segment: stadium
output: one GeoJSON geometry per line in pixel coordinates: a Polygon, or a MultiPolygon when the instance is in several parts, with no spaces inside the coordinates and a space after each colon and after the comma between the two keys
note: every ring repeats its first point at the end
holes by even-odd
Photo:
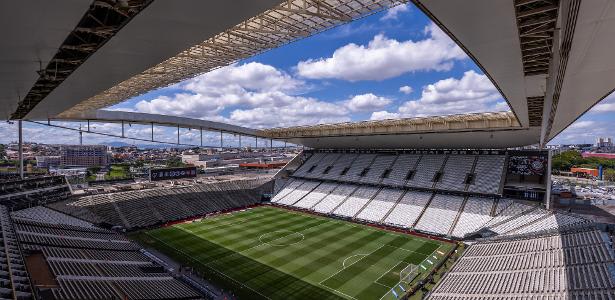
{"type": "Polygon", "coordinates": [[[558,208],[551,197],[551,153],[545,145],[615,90],[615,1],[546,0],[470,1],[315,0],[261,1],[134,0],[56,1],[27,0],[2,2],[0,9],[5,34],[0,49],[0,111],[7,121],[19,123],[19,173],[0,176],[1,299],[357,299],[615,299],[615,226],[558,208]],[[195,118],[104,109],[138,95],[173,84],[408,2],[414,5],[455,42],[487,76],[511,108],[506,112],[490,112],[266,128],[254,128],[195,118]],[[221,149],[224,134],[300,146],[302,150],[280,169],[263,175],[222,177],[204,180],[191,169],[166,169],[151,174],[148,186],[78,195],[64,176],[24,175],[22,140],[22,121],[58,128],[69,122],[90,122],[121,124],[121,134],[105,134],[126,139],[124,127],[139,124],[149,128],[154,142],[154,125],[176,129],[178,146],[180,128],[200,132],[203,147],[203,131],[219,132],[221,149]]]}

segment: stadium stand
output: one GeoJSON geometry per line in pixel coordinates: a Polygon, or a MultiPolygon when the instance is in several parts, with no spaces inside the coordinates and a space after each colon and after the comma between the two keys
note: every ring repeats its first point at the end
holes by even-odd
{"type": "Polygon", "coordinates": [[[494,218],[485,224],[483,225],[486,227],[490,227],[495,226],[506,221],[526,212],[527,211],[533,209],[535,206],[508,198],[499,198],[495,210],[496,212],[494,218]]]}
{"type": "Polygon", "coordinates": [[[559,212],[552,212],[545,217],[535,222],[527,224],[511,232],[511,234],[519,234],[532,233],[542,231],[546,231],[554,229],[561,229],[585,223],[589,223],[589,221],[581,217],[559,212]]]}
{"type": "Polygon", "coordinates": [[[288,205],[292,205],[294,204],[301,199],[319,185],[320,183],[316,181],[306,181],[300,186],[295,189],[289,193],[283,198],[278,201],[278,203],[288,205]]]}
{"type": "Polygon", "coordinates": [[[419,155],[404,154],[400,154],[392,164],[390,168],[387,171],[388,175],[383,177],[382,184],[394,186],[403,186],[408,179],[409,175],[416,171],[416,165],[419,160],[421,156],[419,155]]]}
{"type": "Polygon", "coordinates": [[[470,246],[452,268],[436,286],[428,298],[436,300],[488,298],[492,299],[615,299],[615,272],[613,252],[609,247],[603,233],[590,227],[580,225],[580,228],[538,236],[522,236],[482,241],[470,246]]]}
{"type": "Polygon", "coordinates": [[[494,195],[500,195],[503,184],[506,155],[487,154],[483,155],[448,154],[436,154],[432,153],[422,154],[403,153],[395,154],[389,152],[377,153],[329,153],[315,152],[291,175],[296,178],[305,178],[321,180],[333,180],[341,182],[377,184],[385,186],[417,188],[450,192],[469,192],[477,194],[494,195]]]}
{"type": "Polygon", "coordinates": [[[304,175],[304,177],[309,178],[320,178],[331,170],[337,159],[344,154],[336,153],[326,153],[318,163],[310,167],[309,168],[304,175]]]}
{"type": "Polygon", "coordinates": [[[338,185],[337,183],[333,183],[323,182],[311,192],[304,197],[298,202],[294,206],[305,209],[310,209],[335,189],[338,185]]]}
{"type": "Polygon", "coordinates": [[[284,187],[282,187],[280,191],[271,199],[271,202],[278,202],[304,183],[306,182],[305,180],[295,179],[291,178],[284,187]]]}
{"type": "Polygon", "coordinates": [[[506,160],[506,156],[502,155],[480,155],[477,159],[474,171],[475,177],[474,182],[468,186],[468,191],[471,192],[486,194],[500,194],[503,183],[503,174],[506,160]]]}
{"type": "MultiPolygon", "coordinates": [[[[198,216],[225,210],[249,206],[260,202],[262,194],[273,190],[273,183],[268,179],[251,179],[199,184],[169,188],[160,188],[94,195],[53,203],[49,207],[62,212],[73,215],[90,222],[97,222],[120,226],[131,229],[146,227],[167,222],[198,216]]],[[[303,183],[296,180],[289,183],[281,192],[291,192],[290,187],[303,183]]]]}
{"type": "Polygon", "coordinates": [[[476,156],[459,155],[454,157],[450,156],[445,165],[443,170],[442,177],[440,182],[436,183],[436,188],[441,190],[456,191],[461,191],[465,190],[466,182],[466,178],[471,172],[475,162],[476,156]]]}
{"type": "Polygon", "coordinates": [[[461,239],[468,235],[485,230],[492,235],[508,235],[541,231],[586,222],[584,219],[543,209],[532,203],[500,197],[505,176],[506,154],[498,153],[447,154],[433,151],[420,151],[409,153],[403,152],[396,154],[390,152],[374,153],[348,153],[320,152],[308,153],[309,157],[297,170],[273,198],[272,203],[292,206],[347,218],[355,218],[368,222],[421,231],[426,233],[461,239]]]}
{"type": "Polygon", "coordinates": [[[459,211],[464,201],[463,196],[440,194],[436,194],[417,223],[415,229],[442,235],[447,235],[452,226],[459,211]]]}
{"type": "Polygon", "coordinates": [[[384,220],[384,223],[401,227],[412,227],[416,222],[431,199],[433,193],[428,193],[408,190],[393,209],[384,220]]]}
{"type": "Polygon", "coordinates": [[[367,221],[376,223],[380,222],[395,205],[404,192],[403,190],[399,189],[394,189],[382,188],[378,194],[369,202],[357,216],[357,218],[367,221]]]}
{"type": "MultiPolygon", "coordinates": [[[[415,174],[408,179],[405,185],[409,187],[428,188],[432,188],[436,182],[435,179],[436,174],[441,170],[443,165],[447,159],[447,156],[443,155],[422,155],[417,165],[415,174]]],[[[455,158],[459,158],[456,155],[455,158]]],[[[452,158],[451,161],[455,161],[452,158]]]]}
{"type": "Polygon", "coordinates": [[[62,176],[33,176],[23,179],[10,177],[0,181],[0,205],[4,205],[12,210],[16,210],[64,200],[70,196],[70,189],[67,184],[66,179],[62,176]]]}
{"type": "Polygon", "coordinates": [[[490,215],[493,209],[494,199],[492,198],[468,197],[466,202],[453,230],[451,235],[462,239],[466,234],[474,232],[481,228],[481,227],[492,219],[491,215],[490,215]]]}
{"type": "Polygon", "coordinates": [[[371,164],[368,171],[364,176],[360,178],[359,182],[364,183],[378,184],[383,180],[383,176],[386,170],[388,170],[396,159],[397,159],[397,155],[392,155],[377,155],[371,164]]]}
{"type": "Polygon", "coordinates": [[[40,274],[32,274],[36,279],[39,294],[47,294],[50,287],[57,286],[49,290],[56,300],[74,299],[202,299],[202,295],[197,292],[181,281],[175,278],[162,267],[140,252],[140,247],[121,235],[95,226],[82,221],[76,223],[72,217],[56,212],[50,214],[44,207],[37,210],[30,209],[28,213],[14,212],[12,220],[20,243],[27,261],[32,256],[43,255],[46,264],[29,263],[37,270],[47,269],[53,275],[52,282],[41,281],[40,274]],[[52,217],[35,221],[26,217],[40,214],[52,217]],[[44,222],[49,219],[50,223],[44,222]]]}
{"type": "Polygon", "coordinates": [[[345,173],[339,176],[338,180],[348,182],[359,182],[362,178],[366,177],[370,170],[369,168],[376,157],[376,154],[359,154],[345,173]]]}
{"type": "Polygon", "coordinates": [[[2,269],[0,276],[2,284],[0,288],[0,299],[32,299],[32,292],[28,274],[26,268],[21,251],[7,208],[0,205],[0,226],[1,234],[0,239],[2,243],[0,246],[0,265],[2,269]]]}
{"type": "Polygon", "coordinates": [[[13,212],[12,215],[19,218],[32,220],[33,221],[38,221],[53,224],[62,224],[83,227],[93,227],[92,224],[59,212],[50,209],[42,206],[38,206],[30,208],[21,210],[13,212]]]}
{"type": "Polygon", "coordinates": [[[379,192],[379,188],[368,186],[361,186],[355,190],[351,196],[350,196],[331,213],[338,215],[346,217],[353,217],[379,192]]]}
{"type": "Polygon", "coordinates": [[[358,154],[341,154],[335,162],[330,169],[324,171],[322,175],[319,179],[323,179],[336,180],[347,173],[354,161],[358,156],[358,154]]]}
{"type": "Polygon", "coordinates": [[[356,185],[344,184],[339,184],[331,193],[322,199],[319,203],[314,206],[314,210],[321,213],[329,213],[337,207],[358,188],[356,185]]]}
{"type": "Polygon", "coordinates": [[[304,177],[308,171],[312,171],[317,165],[327,154],[319,152],[318,152],[311,154],[303,164],[294,172],[295,176],[300,177],[304,177]]]}

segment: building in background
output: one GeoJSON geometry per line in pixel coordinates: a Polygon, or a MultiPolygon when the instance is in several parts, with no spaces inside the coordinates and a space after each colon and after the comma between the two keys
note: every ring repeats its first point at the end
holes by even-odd
{"type": "Polygon", "coordinates": [[[70,166],[93,167],[108,166],[111,162],[111,155],[107,150],[107,146],[101,145],[68,145],[62,147],[60,153],[60,164],[63,166],[70,166]]]}
{"type": "Polygon", "coordinates": [[[36,163],[37,168],[42,168],[46,169],[53,168],[57,168],[61,163],[61,156],[36,156],[36,160],[37,164],[36,163]]]}
{"type": "Polygon", "coordinates": [[[600,137],[596,139],[596,147],[600,149],[609,149],[613,148],[613,142],[611,137],[600,137]]]}

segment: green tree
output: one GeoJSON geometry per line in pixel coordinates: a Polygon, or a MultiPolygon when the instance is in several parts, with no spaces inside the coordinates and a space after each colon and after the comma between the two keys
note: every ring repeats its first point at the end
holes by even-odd
{"type": "Polygon", "coordinates": [[[181,167],[185,166],[180,157],[176,156],[169,158],[166,163],[167,167],[181,167]]]}
{"type": "Polygon", "coordinates": [[[144,166],[144,160],[140,159],[135,161],[134,160],[133,165],[134,167],[139,168],[144,166]]]}
{"type": "Polygon", "coordinates": [[[579,165],[585,163],[583,158],[579,152],[575,151],[566,151],[555,155],[552,158],[552,169],[558,171],[569,171],[571,167],[579,165]]]}
{"type": "Polygon", "coordinates": [[[6,156],[6,152],[4,144],[0,144],[0,159],[4,159],[6,156]]]}
{"type": "Polygon", "coordinates": [[[615,170],[613,169],[607,169],[603,171],[603,180],[614,182],[615,182],[615,170]]]}

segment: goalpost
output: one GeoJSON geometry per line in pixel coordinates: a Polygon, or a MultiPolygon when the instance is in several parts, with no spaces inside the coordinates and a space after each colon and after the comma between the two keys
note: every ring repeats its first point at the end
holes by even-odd
{"type": "Polygon", "coordinates": [[[402,282],[406,284],[409,284],[419,275],[418,266],[413,264],[408,264],[408,266],[407,266],[399,272],[400,276],[400,282],[402,282]]]}

